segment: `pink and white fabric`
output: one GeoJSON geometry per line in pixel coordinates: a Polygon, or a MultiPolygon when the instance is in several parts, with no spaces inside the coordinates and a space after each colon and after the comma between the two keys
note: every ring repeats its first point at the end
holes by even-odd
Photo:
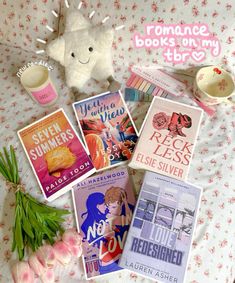
{"type": "MultiPolygon", "coordinates": [[[[185,283],[232,283],[235,278],[235,178],[234,170],[235,166],[234,156],[235,152],[235,108],[228,105],[219,105],[215,116],[209,117],[205,114],[203,120],[189,175],[189,181],[203,187],[203,196],[186,279],[185,283]]],[[[46,39],[56,37],[58,32],[62,32],[64,17],[66,10],[64,1],[40,0],[3,0],[0,4],[0,72],[0,142],[1,146],[13,144],[17,150],[21,179],[30,194],[43,201],[43,196],[17,137],[15,131],[62,106],[72,122],[77,127],[71,105],[74,97],[65,84],[63,68],[50,59],[49,64],[54,68],[51,75],[59,94],[59,99],[54,106],[47,108],[42,108],[34,103],[20,84],[19,79],[16,75],[18,69],[28,62],[32,61],[49,60],[45,55],[35,55],[36,49],[43,49],[44,45],[36,42],[36,38],[46,39]],[[46,24],[58,31],[52,34],[46,28],[46,24]],[[58,19],[51,13],[52,8],[61,15],[58,19]]],[[[118,0],[94,0],[90,1],[84,0],[81,10],[85,16],[89,16],[90,12],[97,11],[91,21],[99,24],[104,17],[110,16],[109,20],[104,24],[116,26],[124,24],[126,28],[116,31],[113,47],[113,60],[116,78],[124,84],[129,75],[127,68],[129,64],[148,65],[160,64],[166,66],[159,50],[134,49],[131,39],[135,30],[143,34],[144,28],[144,23],[156,22],[163,23],[187,23],[198,22],[207,23],[212,31],[220,39],[222,47],[221,55],[217,58],[208,56],[204,64],[223,64],[226,68],[233,70],[235,66],[234,32],[235,26],[234,1],[230,0],[177,0],[163,0],[159,1],[149,0],[122,1],[118,0]]],[[[0,177],[0,238],[2,242],[0,249],[0,282],[12,282],[10,268],[16,258],[16,254],[11,254],[12,230],[14,211],[14,193],[8,190],[4,181],[0,177]]],[[[81,258],[64,267],[58,264],[55,270],[55,282],[86,282],[81,258]]],[[[138,282],[153,282],[140,276],[127,271],[123,271],[114,275],[110,275],[92,281],[105,283],[138,282]]],[[[129,108],[139,129],[149,105],[148,103],[129,103],[129,108]]],[[[55,206],[69,209],[73,212],[71,193],[67,194],[51,203],[55,206]]],[[[105,84],[91,81],[87,86],[88,93],[98,93],[106,91],[105,84]]],[[[182,76],[188,86],[186,96],[179,100],[193,105],[191,98],[192,77],[182,76]]],[[[132,170],[131,175],[135,183],[136,194],[140,188],[142,175],[138,172],[132,170]]],[[[73,214],[67,217],[65,227],[75,226],[73,214]]],[[[70,5],[78,6],[79,0],[68,1],[70,5]]],[[[191,61],[184,65],[175,67],[191,67],[191,61]]]]}
{"type": "Polygon", "coordinates": [[[58,31],[57,23],[58,19],[52,15],[52,9],[58,13],[59,13],[60,7],[60,1],[36,0],[16,0],[18,1],[10,0],[3,0],[0,4],[1,13],[0,32],[0,44],[1,43],[11,46],[20,47],[27,50],[35,51],[36,45],[36,40],[38,37],[43,39],[52,38],[56,37],[56,33],[52,35],[50,31],[46,27],[47,25],[53,27],[54,31],[58,31]]]}

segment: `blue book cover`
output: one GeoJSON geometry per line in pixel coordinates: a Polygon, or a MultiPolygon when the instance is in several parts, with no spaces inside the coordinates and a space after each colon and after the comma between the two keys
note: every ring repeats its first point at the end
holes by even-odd
{"type": "Polygon", "coordinates": [[[127,168],[120,168],[110,171],[105,171],[104,173],[93,176],[79,183],[73,187],[73,198],[78,229],[83,237],[83,261],[85,270],[86,278],[89,279],[102,275],[121,270],[118,263],[122,253],[127,234],[132,218],[135,203],[135,199],[127,168]]]}
{"type": "Polygon", "coordinates": [[[180,283],[184,282],[184,279],[190,251],[192,240],[201,193],[201,189],[191,184],[173,179],[156,173],[146,172],[131,224],[123,253],[119,262],[119,266],[153,279],[159,282],[169,283],[171,282],[180,283]]]}

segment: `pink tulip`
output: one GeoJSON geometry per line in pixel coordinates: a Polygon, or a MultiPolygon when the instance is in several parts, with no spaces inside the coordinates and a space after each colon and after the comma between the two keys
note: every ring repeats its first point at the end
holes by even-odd
{"type": "Polygon", "coordinates": [[[82,254],[82,247],[81,245],[79,246],[68,246],[68,248],[70,252],[72,255],[73,256],[77,258],[79,258],[82,254]]]}
{"type": "Polygon", "coordinates": [[[61,241],[54,243],[53,247],[55,254],[57,260],[64,265],[68,264],[71,261],[72,257],[67,245],[63,242],[61,241]]]}
{"type": "Polygon", "coordinates": [[[31,255],[29,259],[29,264],[32,269],[36,275],[40,276],[45,272],[45,268],[39,260],[36,254],[35,253],[31,255]]]}
{"type": "Polygon", "coordinates": [[[49,268],[53,268],[56,263],[56,258],[54,250],[52,246],[50,245],[44,245],[37,250],[35,254],[42,265],[44,267],[49,268]]]}
{"type": "Polygon", "coordinates": [[[76,231],[77,230],[73,228],[71,229],[66,230],[62,237],[63,242],[69,246],[80,246],[82,243],[82,236],[76,231]]]}
{"type": "Polygon", "coordinates": [[[51,269],[46,269],[46,270],[40,277],[40,278],[42,282],[43,283],[54,283],[55,281],[54,271],[51,269]]]}
{"type": "Polygon", "coordinates": [[[30,267],[28,263],[29,262],[21,261],[19,262],[17,262],[12,268],[12,275],[14,283],[34,283],[34,273],[32,269],[30,267]]]}
{"type": "Polygon", "coordinates": [[[80,257],[82,253],[82,236],[76,231],[77,230],[73,228],[71,229],[66,230],[62,237],[63,242],[68,246],[69,250],[74,257],[80,257]]]}

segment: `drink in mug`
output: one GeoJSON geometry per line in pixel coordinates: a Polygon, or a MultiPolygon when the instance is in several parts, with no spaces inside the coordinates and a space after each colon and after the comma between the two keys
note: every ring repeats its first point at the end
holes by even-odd
{"type": "Polygon", "coordinates": [[[234,106],[235,102],[232,98],[235,94],[235,84],[233,80],[232,75],[220,67],[218,66],[209,66],[201,68],[197,73],[194,83],[194,96],[200,101],[206,105],[214,105],[219,104],[223,102],[233,104],[234,106]]]}

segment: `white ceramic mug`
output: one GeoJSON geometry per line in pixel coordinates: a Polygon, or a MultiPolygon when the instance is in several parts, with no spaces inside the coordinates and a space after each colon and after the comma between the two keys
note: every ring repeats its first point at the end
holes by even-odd
{"type": "Polygon", "coordinates": [[[54,103],[58,97],[58,95],[54,86],[50,78],[48,69],[44,66],[40,65],[32,65],[23,72],[21,76],[20,80],[23,86],[35,102],[36,101],[39,105],[43,106],[47,106],[50,105],[54,103]]]}
{"type": "Polygon", "coordinates": [[[233,104],[235,104],[235,101],[232,101],[231,98],[235,93],[235,85],[232,76],[225,70],[218,66],[210,66],[201,68],[197,73],[194,83],[194,90],[193,92],[195,97],[200,101],[206,105],[214,105],[219,104],[223,102],[233,104]]]}

